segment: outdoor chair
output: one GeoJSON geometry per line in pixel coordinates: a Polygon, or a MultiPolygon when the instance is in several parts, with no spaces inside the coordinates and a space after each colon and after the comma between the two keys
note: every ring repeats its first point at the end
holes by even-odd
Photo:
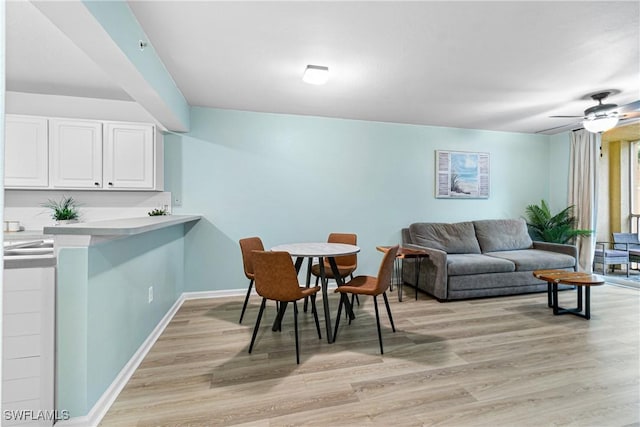
{"type": "Polygon", "coordinates": [[[640,241],[637,233],[613,233],[613,249],[618,250],[623,250],[628,252],[629,256],[629,262],[640,263],[640,241]]]}
{"type": "Polygon", "coordinates": [[[612,266],[612,272],[615,265],[625,265],[627,277],[629,277],[629,255],[628,251],[624,250],[613,249],[613,244],[610,242],[597,242],[596,245],[593,262],[593,269],[595,273],[595,265],[599,263],[602,267],[602,274],[606,275],[607,266],[612,266]]]}

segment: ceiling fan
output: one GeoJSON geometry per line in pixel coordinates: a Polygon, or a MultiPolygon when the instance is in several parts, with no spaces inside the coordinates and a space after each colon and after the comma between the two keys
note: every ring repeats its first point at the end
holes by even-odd
{"type": "Polygon", "coordinates": [[[599,133],[604,132],[615,127],[619,121],[635,118],[640,118],[640,100],[625,105],[619,106],[615,104],[603,104],[603,100],[607,98],[612,92],[610,91],[604,91],[589,95],[593,100],[599,103],[584,110],[584,115],[580,116],[555,115],[549,117],[554,118],[580,118],[581,120],[567,125],[563,125],[536,132],[539,133],[545,132],[566,127],[570,127],[581,126],[588,131],[594,133],[599,133]]]}

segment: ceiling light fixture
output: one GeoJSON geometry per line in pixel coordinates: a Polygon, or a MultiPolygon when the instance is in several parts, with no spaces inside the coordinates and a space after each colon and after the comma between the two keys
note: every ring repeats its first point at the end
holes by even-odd
{"type": "Polygon", "coordinates": [[[329,75],[329,71],[328,67],[324,66],[312,65],[307,65],[303,77],[303,81],[310,84],[319,85],[325,84],[328,80],[329,75]]]}
{"type": "Polygon", "coordinates": [[[582,123],[584,128],[588,131],[594,133],[598,133],[605,132],[615,127],[618,123],[619,119],[617,115],[608,115],[603,116],[587,117],[582,123]]]}

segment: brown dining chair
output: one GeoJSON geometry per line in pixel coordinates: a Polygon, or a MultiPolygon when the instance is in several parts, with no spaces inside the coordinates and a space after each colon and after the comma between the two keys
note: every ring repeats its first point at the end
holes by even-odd
{"type": "MultiPolygon", "coordinates": [[[[353,273],[357,267],[357,254],[354,254],[337,257],[334,258],[340,275],[340,278],[344,280],[347,276],[353,278],[353,273]]],[[[357,245],[357,235],[352,233],[330,233],[327,242],[330,243],[340,243],[353,245],[357,245]]],[[[326,279],[335,279],[335,276],[328,260],[324,258],[324,270],[326,279]]],[[[317,287],[321,276],[320,263],[312,265],[311,272],[316,278],[315,283],[317,287]]],[[[355,298],[352,295],[352,306],[355,298]]],[[[357,302],[359,306],[359,301],[356,296],[357,302]]],[[[306,309],[306,300],[305,302],[305,311],[306,309]]]]}
{"type": "MultiPolygon", "coordinates": [[[[349,277],[353,278],[353,273],[357,267],[357,254],[335,257],[336,264],[341,278],[349,277]]],[[[331,233],[328,238],[327,243],[340,243],[353,245],[357,245],[357,235],[349,233],[331,233]]],[[[335,279],[335,277],[328,260],[324,259],[325,278],[330,279],[335,279]]],[[[311,273],[316,277],[316,287],[318,284],[319,278],[321,277],[320,264],[314,264],[311,269],[311,273]]]]}
{"type": "Polygon", "coordinates": [[[267,300],[273,300],[280,303],[279,318],[284,313],[289,302],[293,302],[294,310],[294,320],[296,355],[296,360],[299,365],[298,318],[297,301],[310,296],[313,314],[319,339],[321,339],[321,335],[316,306],[316,294],[322,288],[318,286],[310,288],[299,286],[297,273],[289,252],[271,251],[253,251],[253,262],[256,292],[262,297],[262,301],[248,352],[252,352],[256,337],[267,300]]]}
{"type": "Polygon", "coordinates": [[[335,291],[341,293],[334,333],[334,342],[336,340],[342,308],[345,303],[346,294],[365,295],[373,296],[381,355],[384,354],[377,299],[378,295],[382,294],[393,332],[395,332],[395,327],[387,296],[386,291],[390,285],[393,271],[393,267],[399,246],[397,245],[392,247],[385,253],[380,265],[377,277],[360,275],[354,278],[342,286],[338,287],[335,291]]]}
{"type": "Polygon", "coordinates": [[[242,323],[242,322],[255,279],[253,264],[253,250],[263,251],[264,249],[263,243],[259,237],[242,238],[239,242],[242,254],[244,273],[245,275],[250,281],[242,309],[239,322],[242,323]]]}

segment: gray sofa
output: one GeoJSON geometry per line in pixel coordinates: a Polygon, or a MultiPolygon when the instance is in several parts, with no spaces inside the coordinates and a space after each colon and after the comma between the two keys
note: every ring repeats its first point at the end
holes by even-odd
{"type": "MultiPolygon", "coordinates": [[[[532,271],[540,269],[563,269],[574,271],[577,265],[577,246],[532,241],[528,233],[526,222],[522,219],[496,219],[451,223],[415,223],[402,230],[403,246],[421,248],[429,252],[429,257],[421,260],[418,288],[437,298],[441,301],[546,291],[547,287],[546,283],[533,277],[532,271]]],[[[415,287],[417,260],[403,260],[403,281],[415,287]]]]}

